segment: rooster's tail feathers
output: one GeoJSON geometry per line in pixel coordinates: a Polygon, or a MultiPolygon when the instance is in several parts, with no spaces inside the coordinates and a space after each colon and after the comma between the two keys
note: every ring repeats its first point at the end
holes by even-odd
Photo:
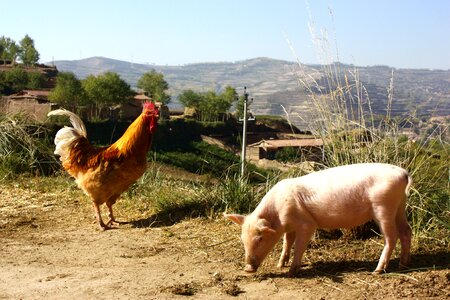
{"type": "Polygon", "coordinates": [[[62,109],[58,109],[48,113],[48,116],[63,115],[68,116],[73,127],[68,127],[66,126],[58,131],[56,135],[54,140],[56,147],[54,153],[60,156],[60,161],[65,161],[68,157],[70,153],[70,149],[73,141],[81,137],[87,138],[87,134],[85,126],[82,120],[75,114],[69,111],[62,109]]]}
{"type": "Polygon", "coordinates": [[[48,116],[63,115],[68,116],[72,125],[74,129],[78,131],[79,134],[87,138],[87,132],[84,124],[82,120],[74,113],[64,109],[57,109],[59,110],[55,110],[48,113],[48,116]]]}

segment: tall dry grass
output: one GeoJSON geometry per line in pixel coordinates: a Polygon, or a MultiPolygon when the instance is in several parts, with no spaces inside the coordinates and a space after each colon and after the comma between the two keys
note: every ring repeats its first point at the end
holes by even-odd
{"type": "Polygon", "coordinates": [[[52,146],[48,134],[48,130],[44,127],[38,124],[30,122],[20,115],[10,115],[0,114],[0,176],[3,178],[11,178],[23,173],[29,173],[35,175],[47,175],[55,172],[59,167],[53,152],[52,146]]]}
{"type": "MultiPolygon", "coordinates": [[[[372,109],[373,104],[368,91],[360,78],[358,68],[344,70],[339,62],[339,56],[329,51],[330,43],[327,36],[317,36],[315,28],[311,27],[311,33],[320,54],[326,56],[324,60],[338,62],[321,65],[322,77],[309,73],[298,58],[298,79],[301,86],[307,91],[311,117],[308,129],[314,134],[321,137],[325,143],[322,168],[326,168],[355,163],[372,162],[390,163],[407,169],[413,177],[414,182],[408,202],[408,214],[415,236],[428,238],[433,237],[442,238],[445,243],[450,242],[450,200],[449,181],[450,169],[448,159],[450,155],[450,145],[447,136],[448,124],[440,128],[440,132],[430,132],[412,139],[404,134],[407,125],[409,131],[418,121],[411,115],[394,117],[391,110],[394,100],[395,74],[392,70],[390,84],[387,88],[385,115],[376,115],[372,109]]],[[[302,112],[298,112],[289,117],[303,118],[302,112]]]]}

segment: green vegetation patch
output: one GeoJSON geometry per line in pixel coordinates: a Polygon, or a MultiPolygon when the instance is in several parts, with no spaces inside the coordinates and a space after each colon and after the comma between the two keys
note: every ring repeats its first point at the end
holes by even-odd
{"type": "Polygon", "coordinates": [[[190,172],[198,174],[203,174],[210,173],[216,176],[221,176],[223,173],[236,171],[239,162],[239,158],[233,154],[226,151],[216,146],[210,145],[204,142],[191,142],[189,152],[181,151],[159,152],[156,153],[156,160],[168,164],[182,168],[190,172]]]}

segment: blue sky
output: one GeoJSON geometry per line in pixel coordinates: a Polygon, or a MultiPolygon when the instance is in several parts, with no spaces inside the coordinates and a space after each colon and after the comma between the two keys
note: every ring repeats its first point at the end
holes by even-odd
{"type": "Polygon", "coordinates": [[[417,0],[296,0],[147,0],[123,1],[117,0],[31,1],[0,1],[0,34],[18,41],[27,34],[35,40],[35,45],[41,56],[41,63],[53,60],[70,60],[98,56],[141,63],[177,65],[202,62],[235,61],[258,57],[267,57],[305,63],[325,63],[336,60],[361,66],[374,65],[386,65],[398,68],[423,68],[450,69],[450,0],[421,1],[417,0]]]}

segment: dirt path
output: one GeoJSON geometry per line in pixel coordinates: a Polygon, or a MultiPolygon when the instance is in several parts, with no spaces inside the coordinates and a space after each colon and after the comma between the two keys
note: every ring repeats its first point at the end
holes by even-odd
{"type": "MultiPolygon", "coordinates": [[[[286,269],[280,270],[275,267],[279,249],[275,250],[266,261],[256,275],[248,275],[242,272],[243,262],[243,249],[239,240],[239,229],[225,220],[192,219],[169,226],[140,228],[137,222],[119,226],[114,230],[100,232],[93,221],[90,202],[76,191],[67,198],[70,189],[59,192],[33,191],[18,185],[10,185],[0,190],[0,299],[185,299],[189,297],[193,299],[366,299],[448,299],[450,295],[450,252],[449,248],[416,249],[412,257],[415,269],[405,273],[392,272],[379,276],[370,275],[383,246],[379,238],[363,241],[350,241],[315,239],[306,253],[304,271],[296,278],[286,278],[286,269]]],[[[399,259],[393,259],[392,266],[394,272],[399,259]]],[[[128,219],[118,212],[118,219],[128,219]]]]}

